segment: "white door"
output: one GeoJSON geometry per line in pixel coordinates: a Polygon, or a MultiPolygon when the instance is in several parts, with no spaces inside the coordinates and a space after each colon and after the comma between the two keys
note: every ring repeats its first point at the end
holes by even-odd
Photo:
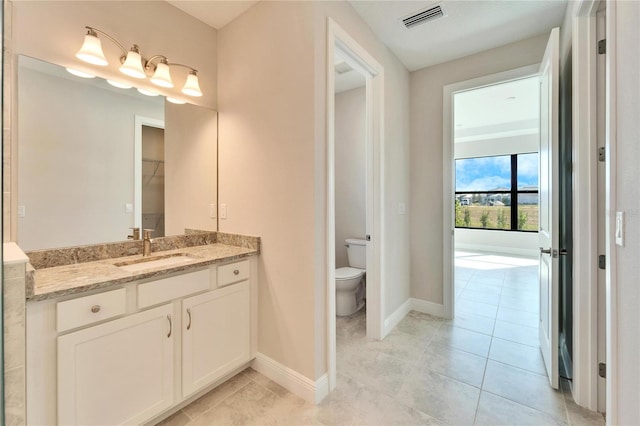
{"type": "Polygon", "coordinates": [[[540,198],[539,211],[539,241],[540,251],[539,272],[540,286],[539,333],[540,347],[551,386],[557,389],[559,385],[558,358],[559,310],[559,278],[558,263],[560,252],[559,244],[558,213],[559,203],[558,190],[559,166],[558,162],[559,140],[559,30],[555,27],[551,32],[540,70],[540,171],[539,194],[540,198]]]}
{"type": "Polygon", "coordinates": [[[169,304],[146,311],[58,337],[58,425],[107,425],[140,424],[173,405],[174,399],[174,333],[171,317],[174,305],[169,304]]]}
{"type": "Polygon", "coordinates": [[[187,397],[249,361],[250,357],[250,306],[249,281],[239,283],[183,300],[183,397],[187,397]]]}

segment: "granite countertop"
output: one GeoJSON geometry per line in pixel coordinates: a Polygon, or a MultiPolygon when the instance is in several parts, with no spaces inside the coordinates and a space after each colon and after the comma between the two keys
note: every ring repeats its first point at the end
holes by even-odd
{"type": "Polygon", "coordinates": [[[253,247],[243,247],[220,243],[209,244],[165,250],[153,253],[144,259],[154,260],[174,256],[179,253],[187,256],[192,259],[175,264],[144,269],[139,271],[126,271],[115,264],[135,263],[144,257],[140,255],[127,256],[37,269],[32,269],[27,273],[33,275],[27,281],[26,297],[28,301],[38,301],[98,289],[149,278],[161,278],[170,274],[246,257],[259,254],[259,248],[253,247]]]}

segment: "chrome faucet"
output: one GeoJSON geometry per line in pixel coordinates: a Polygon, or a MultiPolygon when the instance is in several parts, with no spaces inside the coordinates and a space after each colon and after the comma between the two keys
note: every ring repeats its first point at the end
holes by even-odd
{"type": "Polygon", "coordinates": [[[140,240],[140,228],[138,227],[133,227],[129,229],[133,230],[132,231],[132,235],[128,235],[127,238],[128,239],[136,240],[140,240]]]}
{"type": "Polygon", "coordinates": [[[143,257],[149,256],[151,253],[151,245],[152,241],[150,237],[151,237],[151,232],[155,231],[152,229],[144,229],[143,236],[143,257]]]}

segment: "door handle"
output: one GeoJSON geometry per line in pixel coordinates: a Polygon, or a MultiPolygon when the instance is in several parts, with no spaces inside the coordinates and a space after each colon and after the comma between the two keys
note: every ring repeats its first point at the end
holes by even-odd
{"type": "Polygon", "coordinates": [[[188,316],[188,320],[189,320],[188,324],[186,328],[188,330],[190,330],[191,326],[192,319],[191,314],[190,308],[187,308],[186,313],[187,311],[188,316]]]}
{"type": "Polygon", "coordinates": [[[169,331],[167,335],[167,338],[170,338],[172,334],[172,318],[170,314],[169,315],[168,313],[167,318],[169,322],[169,331]]]}
{"type": "Polygon", "coordinates": [[[552,250],[551,248],[545,249],[543,247],[539,247],[541,255],[542,254],[548,254],[550,255],[552,250]]]}

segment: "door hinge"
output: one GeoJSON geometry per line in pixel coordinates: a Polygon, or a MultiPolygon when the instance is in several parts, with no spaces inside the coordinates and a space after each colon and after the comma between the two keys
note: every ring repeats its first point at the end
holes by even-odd
{"type": "Polygon", "coordinates": [[[606,54],[606,39],[603,39],[598,41],[598,54],[606,54]]]}
{"type": "Polygon", "coordinates": [[[599,363],[598,366],[598,373],[601,378],[606,378],[606,364],[604,363],[599,363]]]}
{"type": "Polygon", "coordinates": [[[598,265],[599,269],[605,270],[606,268],[606,256],[604,255],[599,255],[598,258],[598,265]]]}
{"type": "Polygon", "coordinates": [[[604,162],[606,159],[606,154],[605,147],[602,147],[598,148],[598,161],[600,162],[604,162]]]}

